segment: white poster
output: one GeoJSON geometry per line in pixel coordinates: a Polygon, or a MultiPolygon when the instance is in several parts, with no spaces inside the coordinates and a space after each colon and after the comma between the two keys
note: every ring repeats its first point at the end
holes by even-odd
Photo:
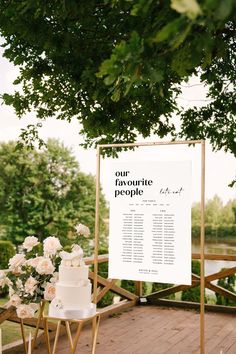
{"type": "Polygon", "coordinates": [[[111,172],[110,224],[109,247],[109,278],[134,280],[191,285],[191,280],[191,161],[171,162],[117,162],[112,165],[111,172]]]}

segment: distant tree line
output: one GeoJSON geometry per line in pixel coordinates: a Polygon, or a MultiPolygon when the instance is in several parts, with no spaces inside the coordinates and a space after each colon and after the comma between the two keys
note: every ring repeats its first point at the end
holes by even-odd
{"type": "MultiPolygon", "coordinates": [[[[227,237],[228,236],[236,236],[236,199],[229,200],[225,206],[219,196],[215,195],[214,197],[206,202],[205,211],[205,231],[207,236],[227,237]]],[[[200,203],[194,203],[192,207],[192,236],[200,236],[200,203]]]]}
{"type": "MultiPolygon", "coordinates": [[[[91,245],[94,237],[95,199],[95,177],[84,173],[80,171],[79,164],[70,150],[57,140],[48,140],[46,148],[41,148],[41,150],[31,149],[24,147],[19,148],[15,142],[1,143],[0,148],[0,240],[8,240],[13,242],[16,246],[22,243],[25,237],[30,235],[34,235],[38,237],[40,241],[50,235],[56,235],[64,245],[74,241],[76,236],[75,227],[77,223],[83,223],[90,227],[91,235],[90,240],[79,239],[78,242],[84,246],[89,254],[89,241],[91,245]]],[[[101,193],[100,203],[101,227],[101,234],[105,235],[106,227],[104,220],[107,216],[107,209],[104,195],[101,193]]]]}

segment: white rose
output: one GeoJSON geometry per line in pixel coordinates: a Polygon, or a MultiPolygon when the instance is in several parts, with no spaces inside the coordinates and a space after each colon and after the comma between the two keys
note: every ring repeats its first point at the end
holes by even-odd
{"type": "Polygon", "coordinates": [[[18,306],[21,304],[21,300],[19,296],[17,294],[13,294],[10,298],[10,305],[17,307],[18,306]]]}
{"type": "Polygon", "coordinates": [[[0,271],[0,287],[4,287],[6,285],[10,286],[12,283],[8,277],[7,279],[6,273],[4,271],[0,271]]]}
{"type": "Polygon", "coordinates": [[[59,280],[59,274],[60,273],[56,272],[54,273],[52,278],[50,278],[50,282],[54,284],[55,283],[59,280]]]}
{"type": "Polygon", "coordinates": [[[58,250],[60,250],[62,247],[60,243],[59,239],[53,236],[49,236],[51,237],[46,238],[43,242],[44,255],[51,256],[56,254],[58,250]]]}
{"type": "Polygon", "coordinates": [[[88,227],[82,224],[78,224],[75,228],[77,233],[80,235],[82,235],[86,237],[89,237],[90,233],[90,231],[88,227]]]}
{"type": "Polygon", "coordinates": [[[34,278],[31,276],[30,276],[25,283],[25,292],[31,294],[29,295],[33,295],[34,292],[36,288],[36,286],[38,283],[38,281],[34,278]]]}
{"type": "Polygon", "coordinates": [[[26,318],[30,318],[34,317],[35,312],[34,308],[30,305],[23,304],[18,306],[17,307],[16,312],[18,317],[23,319],[26,318]]]}
{"type": "Polygon", "coordinates": [[[50,301],[52,301],[55,297],[55,288],[54,284],[50,283],[47,283],[47,284],[45,288],[44,295],[44,299],[50,301]]]}
{"type": "Polygon", "coordinates": [[[21,279],[18,278],[16,281],[16,285],[18,289],[22,289],[23,288],[23,284],[21,279]]]}
{"type": "Polygon", "coordinates": [[[53,273],[55,269],[55,268],[52,263],[50,259],[48,258],[43,258],[43,259],[39,261],[36,267],[36,271],[40,274],[53,274],[53,273]]]}
{"type": "Polygon", "coordinates": [[[31,258],[26,261],[26,264],[31,266],[35,268],[36,268],[40,260],[44,259],[44,257],[40,256],[39,257],[31,258]]]}
{"type": "Polygon", "coordinates": [[[9,288],[9,297],[12,297],[15,293],[15,292],[11,286],[9,288]]]}
{"type": "Polygon", "coordinates": [[[20,273],[21,271],[21,266],[25,264],[25,256],[22,254],[16,254],[16,255],[12,257],[9,261],[9,270],[13,272],[14,273],[20,273]]]}
{"type": "Polygon", "coordinates": [[[34,246],[35,246],[40,243],[39,242],[38,239],[34,236],[30,236],[26,237],[22,245],[22,247],[26,249],[27,251],[28,252],[32,250],[34,246]]]}

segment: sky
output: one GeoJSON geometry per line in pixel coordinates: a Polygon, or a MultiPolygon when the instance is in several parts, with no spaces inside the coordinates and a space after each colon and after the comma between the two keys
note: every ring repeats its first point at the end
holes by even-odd
{"type": "MultiPolygon", "coordinates": [[[[192,147],[171,145],[171,146],[140,147],[134,151],[125,152],[119,155],[119,161],[156,161],[156,160],[165,161],[192,160],[192,201],[196,202],[200,200],[200,168],[201,164],[200,157],[200,146],[192,147]]],[[[235,159],[233,155],[223,151],[213,152],[209,143],[206,143],[206,199],[210,199],[217,194],[226,204],[228,200],[236,198],[236,190],[227,186],[234,178],[236,167],[235,159]]],[[[79,132],[79,125],[76,119],[69,123],[51,118],[43,123],[43,127],[40,130],[40,135],[43,139],[56,138],[63,142],[65,146],[70,148],[80,163],[81,172],[96,174],[96,151],[92,149],[86,150],[79,146],[83,139],[79,132]]],[[[16,117],[12,108],[4,105],[0,105],[0,142],[4,141],[15,140],[18,138],[21,129],[32,123],[37,121],[33,112],[20,119],[16,117]]],[[[183,84],[183,92],[179,99],[180,106],[188,107],[192,105],[202,105],[206,99],[206,95],[207,89],[198,83],[197,77],[188,84],[183,84]]],[[[17,76],[18,69],[2,57],[2,50],[0,50],[0,92],[14,92],[14,86],[12,83],[17,76]]],[[[109,201],[109,168],[113,159],[106,159],[101,161],[101,183],[104,193],[109,201]]],[[[160,141],[158,137],[152,136],[147,140],[155,142],[160,141]]],[[[139,143],[145,140],[140,138],[139,143]]]]}

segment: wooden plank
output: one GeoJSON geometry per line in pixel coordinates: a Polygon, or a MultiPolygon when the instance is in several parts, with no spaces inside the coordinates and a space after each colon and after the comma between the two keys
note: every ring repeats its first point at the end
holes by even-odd
{"type": "Polygon", "coordinates": [[[104,318],[123,311],[131,307],[133,307],[136,305],[136,301],[134,300],[129,300],[131,301],[125,300],[123,300],[118,303],[114,304],[113,304],[102,309],[99,309],[99,314],[100,314],[102,318],[104,318]]]}
{"type": "MultiPolygon", "coordinates": [[[[183,301],[177,300],[161,299],[155,298],[157,299],[151,299],[151,304],[153,305],[164,306],[172,308],[176,307],[177,308],[194,309],[199,310],[200,308],[200,304],[196,302],[183,301]]],[[[223,313],[236,314],[236,307],[230,306],[217,305],[209,304],[205,304],[205,309],[210,312],[218,312],[223,313]]]]}
{"type": "Polygon", "coordinates": [[[222,287],[212,284],[208,282],[206,282],[206,287],[211,290],[215,292],[236,302],[236,294],[226,289],[225,289],[222,287]]]}
{"type": "Polygon", "coordinates": [[[186,290],[187,289],[192,288],[197,286],[199,282],[195,282],[191,285],[176,285],[169,288],[163,289],[154,293],[151,294],[145,297],[149,300],[150,299],[164,297],[168,296],[177,292],[186,290]]]}
{"type": "MultiPolygon", "coordinates": [[[[134,300],[137,301],[139,297],[126,290],[114,284],[113,285],[110,290],[116,293],[117,294],[122,296],[130,300],[134,300]]],[[[98,283],[99,283],[104,286],[107,286],[108,284],[108,280],[100,276],[98,276],[98,283]]],[[[93,280],[94,274],[93,272],[89,272],[89,278],[93,280]]]]}
{"type": "Polygon", "coordinates": [[[228,268],[213,274],[209,275],[205,278],[207,282],[223,278],[236,273],[236,267],[231,267],[233,268],[228,268]]]}
{"type": "MultiPolygon", "coordinates": [[[[24,319],[24,325],[31,327],[36,327],[37,322],[37,318],[30,318],[28,319],[24,319]]],[[[8,321],[16,323],[20,323],[20,319],[16,316],[14,315],[7,319],[8,321]]],[[[52,322],[49,322],[48,325],[50,331],[52,331],[56,330],[56,324],[52,322]]],[[[43,323],[43,321],[40,321],[39,326],[40,329],[42,329],[44,328],[43,323]]]]}
{"type": "MultiPolygon", "coordinates": [[[[103,255],[99,255],[98,258],[98,263],[101,263],[108,262],[108,254],[101,254],[103,255]]],[[[86,265],[90,265],[94,263],[94,256],[89,256],[91,257],[85,257],[84,259],[84,263],[85,261],[86,265]]]]}
{"type": "Polygon", "coordinates": [[[7,309],[1,308],[0,319],[0,324],[2,323],[9,318],[16,312],[14,307],[12,305],[11,307],[7,309]]]}
{"type": "Polygon", "coordinates": [[[140,281],[135,281],[135,294],[139,297],[143,296],[142,295],[142,282],[140,281]]]}
{"type": "Polygon", "coordinates": [[[112,279],[108,279],[108,284],[98,293],[97,298],[97,302],[99,302],[106,293],[110,290],[117,280],[112,279]]]}
{"type": "MultiPolygon", "coordinates": [[[[204,256],[205,260],[219,260],[232,261],[236,261],[236,255],[230,255],[214,254],[205,254],[204,256]]],[[[192,253],[192,258],[195,259],[200,259],[200,254],[198,253],[192,253]]]]}
{"type": "MultiPolygon", "coordinates": [[[[236,255],[217,254],[205,254],[205,260],[213,260],[236,261],[236,255]]],[[[108,262],[109,260],[109,255],[107,254],[103,254],[98,256],[98,263],[108,262]]],[[[94,263],[94,256],[89,256],[91,257],[87,257],[84,259],[86,264],[89,265],[94,263]]],[[[192,253],[192,258],[195,259],[200,259],[200,254],[198,253],[192,253]]]]}

